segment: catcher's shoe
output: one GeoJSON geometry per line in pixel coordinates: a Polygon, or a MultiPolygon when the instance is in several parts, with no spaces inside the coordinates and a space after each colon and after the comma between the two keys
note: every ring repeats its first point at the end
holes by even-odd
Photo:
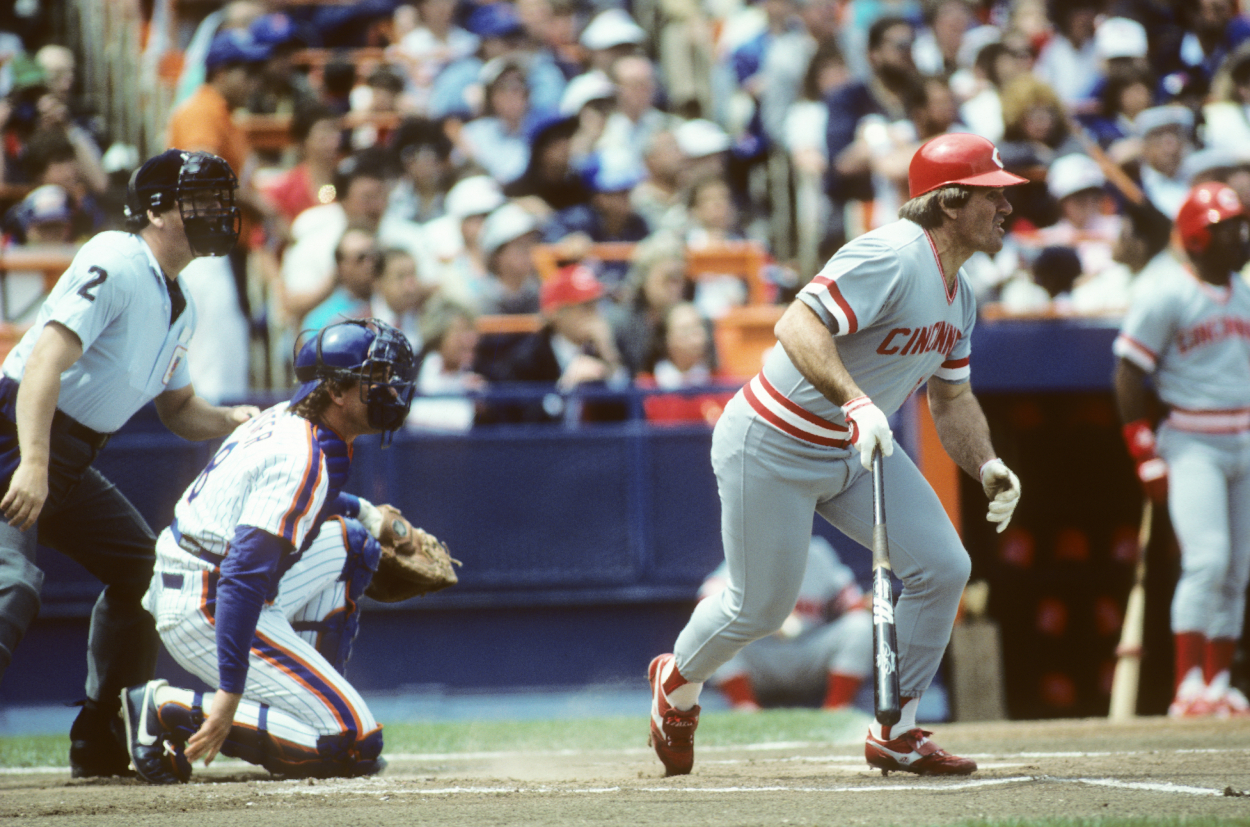
{"type": "Polygon", "coordinates": [[[891,771],[903,771],[924,775],[969,775],[977,769],[975,761],[948,753],[929,740],[930,732],[915,728],[887,741],[878,740],[869,731],[865,747],[865,756],[869,765],[882,771],[885,776],[891,771]]]}
{"type": "Polygon", "coordinates": [[[127,746],[133,770],[144,780],[151,784],[162,785],[185,783],[191,777],[191,766],[184,754],[182,747],[171,740],[171,734],[162,727],[154,694],[158,688],[168,684],[163,680],[154,680],[122,691],[122,709],[127,735],[127,746]]]}
{"type": "Polygon", "coordinates": [[[124,742],[123,729],[120,715],[104,713],[91,702],[86,702],[70,729],[70,750],[71,778],[85,778],[119,776],[128,777],[134,774],[129,767],[129,758],[124,742]]]}
{"type": "Polygon", "coordinates": [[[651,718],[649,742],[666,768],[666,776],[690,774],[693,764],[693,742],[701,708],[697,705],[689,710],[677,710],[669,704],[663,690],[661,675],[663,668],[674,657],[671,653],[658,656],[651,661],[647,672],[652,691],[651,718]]]}

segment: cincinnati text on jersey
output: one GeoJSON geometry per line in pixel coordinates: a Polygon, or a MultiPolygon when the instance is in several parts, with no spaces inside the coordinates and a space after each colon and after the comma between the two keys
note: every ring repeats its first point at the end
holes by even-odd
{"type": "Polygon", "coordinates": [[[938,321],[932,325],[914,329],[902,327],[891,329],[877,349],[877,353],[884,355],[914,355],[937,351],[947,356],[952,352],[962,335],[960,331],[946,321],[938,321]]]}
{"type": "Polygon", "coordinates": [[[1239,337],[1250,341],[1250,319],[1233,316],[1221,316],[1207,320],[1178,332],[1175,339],[1178,350],[1182,354],[1199,347],[1226,339],[1239,337]]]}

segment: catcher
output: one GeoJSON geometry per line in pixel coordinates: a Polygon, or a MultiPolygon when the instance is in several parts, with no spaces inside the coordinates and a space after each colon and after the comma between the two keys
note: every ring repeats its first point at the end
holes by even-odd
{"type": "Polygon", "coordinates": [[[290,402],[276,405],[234,432],[176,504],[174,523],[158,537],[156,570],[143,601],[174,660],[218,691],[205,694],[154,680],[121,692],[129,754],[137,774],[151,784],[187,782],[194,760],[209,764],[219,752],[254,763],[283,776],[347,777],[374,773],[381,768],[382,731],[360,696],[343,675],[358,626],[361,595],[394,602],[457,582],[446,548],[409,524],[392,506],[377,506],[344,492],[355,437],[383,432],[387,441],[404,420],[412,398],[416,362],[410,344],[399,331],[377,320],[351,321],[325,327],[298,349],[294,370],[302,384],[290,402]]]}

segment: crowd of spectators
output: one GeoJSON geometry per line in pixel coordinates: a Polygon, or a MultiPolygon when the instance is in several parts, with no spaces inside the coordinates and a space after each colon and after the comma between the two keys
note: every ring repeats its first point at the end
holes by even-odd
{"type": "MultiPolygon", "coordinates": [[[[247,218],[237,254],[190,267],[184,279],[201,315],[191,360],[197,390],[217,400],[289,384],[285,360],[299,331],[345,316],[377,316],[402,328],[422,354],[421,389],[429,395],[471,394],[496,383],[543,381],[554,393],[528,400],[425,399],[416,406],[415,426],[459,429],[497,420],[564,421],[629,415],[610,391],[631,384],[669,389],[740,380],[721,369],[712,334],[717,323],[753,298],[739,274],[692,276],[685,264],[692,251],[760,244],[773,255],[763,274],[769,301],[784,303],[807,277],[794,252],[794,225],[819,243],[818,265],[848,238],[894,220],[906,193],[907,164],[919,143],[946,131],[970,131],[997,142],[1005,168],[1030,180],[1007,193],[1014,207],[1003,252],[972,259],[966,268],[986,313],[1120,313],[1139,274],[1166,252],[1171,219],[1190,185],[1224,180],[1250,202],[1250,25],[1234,0],[677,0],[620,7],[606,0],[381,0],[322,6],[235,0],[210,13],[187,38],[168,131],[156,143],[221,154],[235,169],[247,218]],[[290,126],[280,146],[253,146],[247,124],[256,116],[278,117],[290,126]],[[499,315],[537,316],[537,333],[491,333],[480,321],[499,315]],[[568,392],[592,384],[607,390],[582,402],[568,392]],[[625,244],[626,256],[598,256],[604,243],[625,244]]],[[[71,244],[118,225],[126,177],[141,160],[135,148],[116,142],[83,88],[72,49],[28,34],[0,33],[0,183],[14,196],[2,222],[6,245],[71,244]]],[[[687,394],[681,404],[650,404],[646,412],[657,419],[712,421],[722,397],[687,394]]],[[[21,323],[25,312],[6,283],[4,321],[21,323]]]]}

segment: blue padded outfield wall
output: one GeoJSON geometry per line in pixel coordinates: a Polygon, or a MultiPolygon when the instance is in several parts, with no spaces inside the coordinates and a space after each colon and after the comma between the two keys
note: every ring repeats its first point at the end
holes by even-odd
{"type": "MultiPolygon", "coordinates": [[[[365,693],[434,688],[483,690],[641,682],[648,659],[670,647],[689,615],[700,580],[720,561],[719,505],[709,459],[711,430],[701,426],[660,427],[633,421],[568,429],[557,426],[495,426],[460,435],[401,433],[385,451],[374,438],[359,441],[349,488],[375,502],[393,502],[414,522],[443,539],[464,565],[458,587],[392,607],[369,603],[347,674],[365,693]]],[[[974,335],[973,384],[982,397],[1109,391],[1113,328],[1097,324],[1014,322],[980,326],[974,335]]],[[[43,610],[20,647],[0,691],[0,704],[53,703],[81,698],[85,670],[86,617],[100,587],[84,570],[56,552],[41,550],[40,563],[47,573],[43,610]]],[[[98,469],[121,488],[156,529],[168,525],[177,497],[210,458],[214,445],[186,443],[164,430],[149,407],[109,443],[97,463],[98,469]]],[[[817,520],[817,531],[828,538],[867,586],[870,554],[817,520]]],[[[194,683],[163,652],[157,675],[178,683],[194,683]]],[[[910,446],[912,423],[905,409],[894,424],[902,446],[910,446]]],[[[983,503],[974,502],[963,524],[983,529],[983,503]]]]}

